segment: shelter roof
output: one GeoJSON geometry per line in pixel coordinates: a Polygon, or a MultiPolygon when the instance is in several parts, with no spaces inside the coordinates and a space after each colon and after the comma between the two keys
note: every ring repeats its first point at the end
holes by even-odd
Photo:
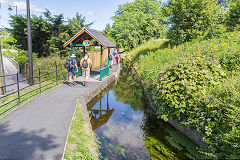
{"type": "Polygon", "coordinates": [[[64,48],[74,43],[75,44],[83,44],[81,43],[85,40],[89,40],[93,39],[103,46],[103,47],[108,48],[117,48],[117,46],[111,42],[111,41],[98,31],[93,29],[90,29],[86,27],[85,26],[82,30],[75,35],[63,45],[64,48]]]}

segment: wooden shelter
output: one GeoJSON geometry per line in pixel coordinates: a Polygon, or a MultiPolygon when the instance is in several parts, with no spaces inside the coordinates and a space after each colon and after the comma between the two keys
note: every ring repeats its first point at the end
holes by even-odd
{"type": "Polygon", "coordinates": [[[87,111],[90,111],[89,116],[90,121],[92,125],[92,129],[95,130],[103,125],[107,123],[107,122],[111,116],[115,109],[114,108],[110,109],[109,107],[108,98],[108,92],[107,95],[107,109],[102,109],[102,103],[101,99],[100,102],[99,109],[91,109],[87,111]]]}
{"type": "Polygon", "coordinates": [[[72,54],[74,54],[74,51],[75,47],[82,47],[83,49],[84,54],[85,52],[85,47],[92,46],[99,46],[101,49],[100,69],[100,81],[102,81],[103,77],[108,76],[109,74],[109,59],[110,49],[115,48],[117,48],[118,47],[114,44],[102,34],[98,31],[93,29],[91,29],[84,27],[82,30],[75,35],[63,45],[64,49],[66,47],[72,47],[72,54]],[[102,60],[103,48],[109,49],[108,50],[108,66],[104,68],[103,69],[102,60]]]}

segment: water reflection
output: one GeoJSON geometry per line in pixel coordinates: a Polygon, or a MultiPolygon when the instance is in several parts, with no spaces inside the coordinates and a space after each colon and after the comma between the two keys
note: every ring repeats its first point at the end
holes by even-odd
{"type": "Polygon", "coordinates": [[[92,129],[95,130],[101,126],[106,123],[111,116],[114,111],[114,108],[110,109],[109,107],[108,98],[108,92],[107,94],[107,109],[102,109],[102,100],[100,100],[100,104],[96,109],[92,109],[92,107],[89,111],[89,115],[90,121],[92,125],[92,129]]]}
{"type": "Polygon", "coordinates": [[[173,129],[169,124],[157,119],[151,114],[147,114],[147,106],[144,101],[141,88],[139,84],[132,74],[126,73],[124,72],[121,76],[116,86],[106,94],[96,100],[88,107],[91,124],[101,143],[100,146],[101,159],[119,160],[144,159],[189,159],[202,158],[196,149],[196,145],[180,133],[173,129]]]}

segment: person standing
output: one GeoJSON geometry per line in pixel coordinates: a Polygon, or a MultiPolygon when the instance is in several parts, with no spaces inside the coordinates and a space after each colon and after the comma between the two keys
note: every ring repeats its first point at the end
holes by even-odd
{"type": "Polygon", "coordinates": [[[116,65],[118,65],[119,61],[119,54],[117,52],[115,56],[116,61],[116,65]]]}
{"type": "Polygon", "coordinates": [[[110,68],[112,68],[113,64],[113,56],[111,52],[109,56],[109,62],[110,60],[109,65],[110,63],[110,68]]]}
{"type": "Polygon", "coordinates": [[[66,65],[68,70],[68,74],[70,86],[71,84],[76,85],[74,84],[76,83],[72,82],[72,75],[74,76],[74,80],[75,82],[76,80],[76,73],[78,72],[78,68],[76,60],[75,59],[76,57],[73,53],[70,58],[67,59],[67,65],[66,65]]]}
{"type": "Polygon", "coordinates": [[[83,86],[87,86],[87,81],[90,76],[90,69],[92,65],[92,63],[91,59],[90,59],[88,54],[86,52],[83,58],[82,58],[80,62],[80,66],[82,67],[83,84],[83,86]]]}

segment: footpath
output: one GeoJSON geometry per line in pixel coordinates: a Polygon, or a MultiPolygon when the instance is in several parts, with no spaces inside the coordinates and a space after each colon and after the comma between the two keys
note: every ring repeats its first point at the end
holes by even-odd
{"type": "Polygon", "coordinates": [[[87,87],[82,86],[81,79],[79,76],[77,85],[71,87],[66,83],[39,96],[24,104],[20,107],[10,113],[0,120],[0,160],[59,160],[63,159],[65,145],[69,128],[75,110],[77,98],[84,107],[85,116],[87,113],[86,104],[96,96],[118,77],[120,70],[118,66],[114,66],[112,69],[111,67],[109,76],[105,77],[102,82],[98,81],[98,73],[96,72],[92,74],[87,87]]]}

